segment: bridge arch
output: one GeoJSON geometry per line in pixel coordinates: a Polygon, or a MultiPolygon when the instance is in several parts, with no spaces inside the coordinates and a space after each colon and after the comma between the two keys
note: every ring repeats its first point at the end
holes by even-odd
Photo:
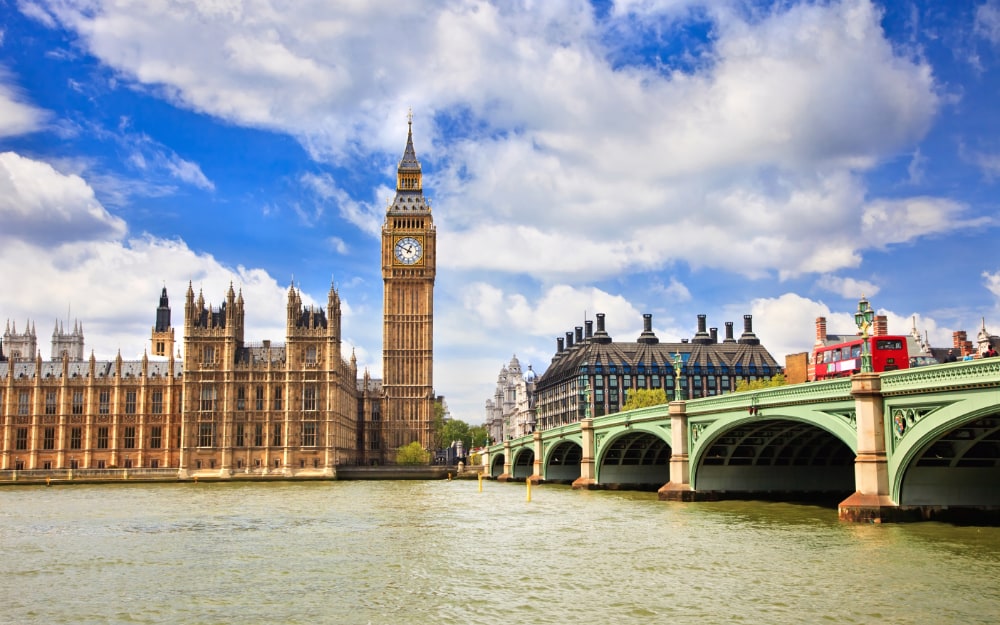
{"type": "Polygon", "coordinates": [[[597,484],[625,488],[632,490],[657,490],[670,480],[670,468],[671,448],[669,443],[656,433],[647,430],[626,428],[609,435],[600,444],[595,470],[597,484]]]}
{"type": "Polygon", "coordinates": [[[782,499],[845,497],[855,490],[855,443],[844,424],[830,421],[835,427],[824,427],[818,419],[785,414],[770,414],[765,417],[757,415],[725,420],[717,425],[705,427],[692,459],[692,486],[699,492],[736,493],[782,499]]]}
{"type": "Polygon", "coordinates": [[[491,454],[491,459],[489,475],[492,478],[496,478],[502,475],[504,471],[505,459],[505,455],[501,452],[495,452],[491,454]]]}
{"type": "Polygon", "coordinates": [[[1000,408],[988,393],[964,393],[960,400],[933,407],[914,405],[897,405],[889,407],[886,414],[893,451],[889,473],[893,476],[891,498],[902,507],[915,506],[954,507],[1000,507],[1000,424],[1000,408]]]}
{"type": "Polygon", "coordinates": [[[546,482],[563,483],[571,483],[581,476],[581,465],[583,449],[579,442],[573,440],[561,439],[550,445],[545,455],[543,469],[544,473],[543,477],[546,482]]]}
{"type": "Polygon", "coordinates": [[[526,479],[533,476],[535,455],[533,449],[525,446],[520,448],[511,450],[512,457],[511,470],[511,479],[526,479]]]}

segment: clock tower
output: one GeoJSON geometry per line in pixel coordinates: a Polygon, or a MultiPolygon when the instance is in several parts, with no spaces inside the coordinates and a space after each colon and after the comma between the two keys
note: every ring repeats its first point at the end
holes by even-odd
{"type": "Polygon", "coordinates": [[[408,119],[408,137],[402,158],[398,164],[396,193],[387,210],[382,232],[382,269],[384,284],[383,337],[383,376],[380,444],[384,462],[394,462],[397,449],[416,440],[425,450],[431,447],[434,408],[433,365],[433,295],[436,267],[436,233],[432,218],[430,205],[423,195],[421,166],[415,155],[412,139],[412,113],[408,119]]]}

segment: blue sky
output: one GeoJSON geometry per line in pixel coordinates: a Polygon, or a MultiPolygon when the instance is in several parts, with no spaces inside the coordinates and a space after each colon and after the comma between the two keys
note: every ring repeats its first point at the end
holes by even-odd
{"type": "Polygon", "coordinates": [[[345,349],[376,376],[381,375],[380,227],[405,141],[407,111],[412,108],[414,140],[438,230],[439,262],[435,307],[435,385],[456,418],[480,424],[500,368],[513,356],[543,372],[561,335],[601,311],[614,338],[634,341],[648,312],[661,341],[691,337],[701,313],[714,328],[752,313],[756,333],[777,358],[811,347],[816,316],[827,316],[830,332],[848,332],[862,293],[903,334],[915,323],[935,346],[949,345],[953,330],[1000,332],[1000,114],[1000,0],[953,2],[625,0],[621,2],[453,2],[224,0],[133,2],[123,0],[0,0],[0,275],[4,275],[0,320],[36,323],[45,356],[54,322],[80,319],[97,358],[137,358],[146,350],[161,286],[170,292],[177,327],[188,280],[217,306],[230,282],[242,289],[247,303],[247,340],[283,340],[286,291],[293,280],[309,301],[323,302],[332,280],[343,298],[345,349]]]}

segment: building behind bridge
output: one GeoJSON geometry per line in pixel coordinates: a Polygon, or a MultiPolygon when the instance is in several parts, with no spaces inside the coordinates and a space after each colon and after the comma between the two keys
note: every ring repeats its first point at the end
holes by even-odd
{"type": "Polygon", "coordinates": [[[501,401],[499,393],[506,390],[511,368],[505,367],[501,372],[497,398],[487,403],[487,426],[492,440],[499,441],[522,436],[536,429],[543,430],[579,421],[589,415],[594,417],[620,411],[631,389],[662,389],[668,399],[705,397],[731,392],[741,380],[750,381],[769,378],[784,371],[753,332],[751,315],[745,315],[743,333],[737,338],[734,334],[734,322],[726,322],[724,336],[720,339],[717,328],[707,328],[707,315],[697,315],[697,333],[691,338],[669,343],[661,342],[652,329],[652,314],[643,315],[643,330],[636,340],[629,342],[615,341],[605,328],[605,314],[600,313],[593,319],[556,340],[556,351],[546,371],[533,380],[533,409],[527,418],[514,401],[501,401]]]}

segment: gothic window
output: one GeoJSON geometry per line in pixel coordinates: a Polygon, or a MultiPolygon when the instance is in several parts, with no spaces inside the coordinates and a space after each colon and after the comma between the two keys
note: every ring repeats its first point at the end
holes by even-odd
{"type": "Polygon", "coordinates": [[[316,411],[317,407],[317,402],[316,389],[315,385],[307,385],[304,390],[303,401],[303,411],[316,411]]]}
{"type": "Polygon", "coordinates": [[[136,430],[135,426],[127,426],[124,428],[123,443],[123,447],[126,449],[135,449],[136,440],[135,436],[136,434],[136,430]]]}
{"type": "Polygon", "coordinates": [[[264,446],[264,425],[259,423],[255,424],[254,441],[254,446],[259,447],[264,446]]]}
{"type": "Polygon", "coordinates": [[[18,404],[18,415],[29,415],[29,401],[30,397],[28,391],[22,391],[19,393],[18,404]]]}
{"type": "Polygon", "coordinates": [[[84,402],[84,395],[83,391],[79,390],[73,390],[72,407],[72,414],[77,415],[83,414],[84,402]]]}
{"type": "Polygon", "coordinates": [[[282,424],[278,423],[273,424],[272,441],[272,446],[280,447],[282,443],[282,424]]]}
{"type": "Polygon", "coordinates": [[[214,431],[215,423],[201,423],[199,426],[199,438],[198,447],[214,447],[214,431]]]}
{"type": "Polygon", "coordinates": [[[74,450],[78,450],[82,448],[82,428],[78,427],[72,427],[70,435],[70,448],[74,450]]]}
{"type": "Polygon", "coordinates": [[[135,390],[126,390],[125,414],[136,414],[136,406],[137,394],[135,390]]]}
{"type": "Polygon", "coordinates": [[[246,410],[246,388],[243,386],[239,386],[237,389],[237,410],[246,410]]]}
{"type": "Polygon", "coordinates": [[[282,410],[282,387],[276,386],[274,389],[273,410],[282,410]]]}
{"type": "Polygon", "coordinates": [[[159,390],[154,390],[152,393],[152,414],[161,414],[163,411],[163,391],[159,390]]]}
{"type": "Polygon", "coordinates": [[[110,391],[106,389],[99,390],[99,414],[109,414],[110,410],[109,408],[110,402],[110,391]]]}
{"type": "Polygon", "coordinates": [[[55,450],[55,427],[45,427],[43,434],[43,449],[48,450],[55,450]]]}
{"type": "Polygon", "coordinates": [[[46,391],[45,410],[45,414],[50,415],[54,415],[57,411],[56,392],[54,391],[46,391]]]}
{"type": "Polygon", "coordinates": [[[255,390],[255,408],[258,412],[264,410],[264,388],[261,386],[257,386],[255,390]]]}
{"type": "Polygon", "coordinates": [[[162,426],[154,426],[150,428],[150,449],[160,449],[162,442],[162,426]]]}
{"type": "Polygon", "coordinates": [[[23,427],[17,428],[16,439],[16,444],[15,446],[17,450],[27,450],[28,446],[28,428],[23,427]]]}
{"type": "Polygon", "coordinates": [[[98,427],[97,436],[97,449],[108,449],[109,445],[109,428],[105,426],[100,426],[102,427],[98,427]]]}
{"type": "Polygon", "coordinates": [[[317,446],[317,434],[318,424],[314,421],[303,422],[302,438],[303,446],[317,446]]]}
{"type": "Polygon", "coordinates": [[[245,439],[245,425],[242,423],[238,423],[236,426],[236,432],[234,446],[239,447],[244,447],[245,439]]]}
{"type": "Polygon", "coordinates": [[[204,385],[201,389],[201,398],[200,407],[201,411],[211,411],[215,410],[216,396],[216,388],[212,385],[204,385]]]}
{"type": "Polygon", "coordinates": [[[203,348],[203,352],[202,365],[210,365],[214,363],[215,356],[214,358],[215,351],[214,346],[207,346],[203,348]]]}
{"type": "Polygon", "coordinates": [[[305,357],[306,363],[311,365],[316,364],[317,360],[317,348],[314,346],[310,346],[306,348],[306,352],[305,357]]]}

